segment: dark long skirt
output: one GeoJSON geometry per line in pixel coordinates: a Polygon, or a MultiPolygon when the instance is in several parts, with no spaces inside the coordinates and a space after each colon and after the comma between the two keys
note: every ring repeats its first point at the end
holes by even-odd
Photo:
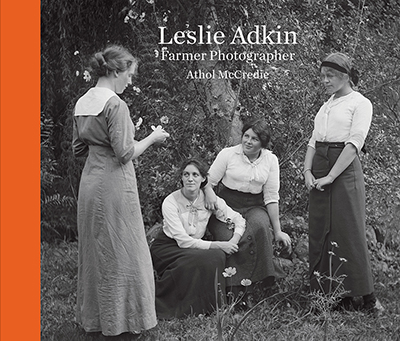
{"type": "MultiPolygon", "coordinates": [[[[330,275],[330,262],[333,275],[337,269],[336,277],[343,274],[348,275],[344,281],[344,289],[350,292],[345,296],[363,296],[373,292],[373,282],[366,239],[365,216],[365,185],[360,161],[357,155],[352,163],[331,185],[325,186],[322,192],[314,189],[310,192],[309,211],[309,253],[311,290],[321,290],[314,272],[320,275],[330,275]],[[334,255],[330,255],[328,251],[333,251],[334,255]],[[333,246],[336,242],[338,247],[333,246]]],[[[312,166],[312,172],[316,179],[327,175],[342,151],[345,144],[329,144],[317,142],[316,151],[312,166]]],[[[324,281],[323,290],[327,293],[329,289],[329,281],[324,281]]]]}
{"type": "MultiPolygon", "coordinates": [[[[218,194],[219,197],[223,198],[230,207],[241,214],[246,220],[246,230],[239,242],[239,251],[227,257],[226,267],[235,267],[237,271],[235,275],[227,279],[227,286],[241,286],[241,279],[249,279],[254,283],[261,281],[267,286],[272,285],[276,277],[285,275],[282,270],[278,272],[273,261],[272,235],[270,229],[270,223],[269,216],[266,210],[263,206],[263,200],[262,193],[258,194],[245,193],[230,189],[220,184],[218,194]]],[[[228,230],[225,224],[212,217],[209,223],[208,228],[213,236],[214,240],[229,240],[233,234],[233,230],[228,230]]]]}
{"type": "Polygon", "coordinates": [[[156,275],[156,307],[157,317],[161,319],[167,319],[175,317],[179,318],[191,314],[210,313],[214,311],[216,307],[215,278],[217,272],[218,280],[222,293],[217,294],[218,300],[225,295],[225,280],[222,274],[225,264],[226,255],[222,250],[210,249],[206,250],[202,249],[180,248],[174,239],[167,237],[162,229],[153,243],[150,250],[156,275]]]}

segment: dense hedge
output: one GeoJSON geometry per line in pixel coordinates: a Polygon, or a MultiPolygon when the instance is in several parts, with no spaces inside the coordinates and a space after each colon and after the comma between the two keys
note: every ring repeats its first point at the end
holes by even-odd
{"type": "MultiPolygon", "coordinates": [[[[225,70],[241,70],[251,72],[258,69],[268,73],[268,80],[231,80],[228,85],[235,93],[235,111],[242,119],[252,116],[264,116],[269,121],[273,135],[272,151],[279,157],[281,168],[281,213],[286,216],[306,216],[307,198],[301,173],[306,144],[311,133],[313,117],[326,98],[318,81],[318,67],[321,57],[332,51],[341,51],[353,56],[361,75],[359,90],[374,103],[374,119],[367,142],[368,152],[362,159],[366,176],[368,221],[377,231],[383,242],[389,235],[397,246],[400,242],[398,225],[400,199],[399,186],[399,148],[400,55],[399,26],[400,8],[395,1],[381,0],[366,4],[358,1],[281,0],[277,1],[199,1],[121,1],[82,0],[53,2],[42,0],[42,240],[76,239],[75,205],[80,174],[84,160],[73,159],[71,148],[71,114],[74,103],[96,80],[85,81],[83,77],[87,58],[110,42],[122,44],[132,49],[141,59],[139,74],[134,86],[122,95],[130,107],[133,121],[143,118],[143,123],[137,133],[138,140],[148,134],[151,125],[162,123],[172,136],[165,145],[154,146],[135,162],[145,223],[148,228],[160,220],[160,205],[163,198],[177,186],[176,168],[182,160],[191,155],[197,155],[211,163],[219,150],[228,144],[230,117],[209,105],[212,92],[207,82],[187,78],[188,70],[198,70],[202,63],[191,61],[170,62],[160,60],[159,26],[165,26],[172,32],[210,23],[223,32],[233,32],[238,26],[248,29],[260,24],[298,33],[298,44],[280,47],[280,51],[295,53],[293,61],[262,62],[220,61],[216,67],[225,70]]],[[[224,44],[219,47],[222,53],[237,52],[273,52],[276,47],[261,45],[234,45],[224,44]]],[[[167,49],[176,52],[188,52],[188,45],[172,44],[167,49]]],[[[207,47],[193,45],[192,51],[204,52],[207,47]]]]}

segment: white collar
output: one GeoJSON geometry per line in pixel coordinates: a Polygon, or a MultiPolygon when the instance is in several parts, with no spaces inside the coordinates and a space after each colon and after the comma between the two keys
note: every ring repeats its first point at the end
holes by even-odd
{"type": "Polygon", "coordinates": [[[74,116],[96,116],[100,114],[103,110],[107,102],[111,97],[115,96],[119,97],[115,92],[110,89],[103,87],[93,87],[86,92],[77,102],[75,107],[75,111],[74,116]]]}

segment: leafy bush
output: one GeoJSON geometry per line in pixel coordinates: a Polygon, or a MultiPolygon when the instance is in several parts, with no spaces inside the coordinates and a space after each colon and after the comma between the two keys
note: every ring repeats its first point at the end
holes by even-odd
{"type": "MultiPolygon", "coordinates": [[[[318,68],[321,57],[335,49],[352,55],[361,74],[359,89],[374,103],[374,119],[367,142],[368,153],[361,156],[366,178],[368,222],[381,237],[396,235],[396,209],[400,205],[399,184],[399,108],[400,78],[399,65],[400,47],[399,36],[392,33],[399,30],[399,9],[389,0],[376,1],[365,6],[357,1],[309,1],[287,0],[258,2],[243,0],[225,0],[212,7],[203,2],[193,4],[188,1],[124,1],[106,2],[96,1],[52,2],[42,0],[42,109],[44,120],[55,122],[49,128],[49,143],[52,149],[51,156],[42,162],[44,173],[57,175],[52,184],[60,198],[76,198],[83,161],[73,158],[70,144],[72,131],[71,116],[74,103],[96,81],[85,82],[83,78],[87,57],[104,46],[107,42],[120,43],[132,49],[140,58],[139,76],[133,88],[127,89],[123,96],[130,108],[134,123],[143,118],[143,124],[137,132],[137,138],[141,139],[150,132],[150,125],[162,124],[172,136],[165,144],[152,147],[135,162],[143,214],[147,229],[161,220],[160,205],[164,197],[179,185],[175,172],[183,159],[197,154],[210,164],[220,149],[233,142],[228,138],[237,113],[241,119],[263,115],[269,121],[273,135],[272,151],[279,157],[281,169],[281,212],[283,216],[306,216],[308,200],[301,173],[307,142],[311,134],[314,116],[326,97],[318,83],[318,68]],[[264,71],[268,73],[267,80],[231,80],[219,89],[232,90],[232,103],[213,92],[210,82],[186,79],[187,71],[205,67],[201,62],[189,61],[170,62],[160,60],[160,51],[158,26],[167,26],[170,33],[213,21],[219,31],[230,32],[239,26],[250,29],[256,24],[265,24],[271,28],[298,32],[298,45],[280,46],[281,51],[295,53],[294,61],[253,62],[223,61],[213,66],[225,70],[264,71]],[[54,43],[53,36],[63,37],[54,43]]],[[[225,53],[236,51],[269,52],[276,46],[255,45],[251,46],[222,44],[219,48],[225,53]]],[[[188,45],[172,44],[167,49],[176,52],[188,52],[188,45]]],[[[60,227],[59,233],[73,239],[75,234],[68,230],[63,232],[60,227]]],[[[204,46],[193,46],[193,51],[204,52],[204,46]]],[[[75,212],[71,210],[67,219],[72,222],[75,212]]],[[[394,243],[399,245],[398,234],[394,243]]]]}

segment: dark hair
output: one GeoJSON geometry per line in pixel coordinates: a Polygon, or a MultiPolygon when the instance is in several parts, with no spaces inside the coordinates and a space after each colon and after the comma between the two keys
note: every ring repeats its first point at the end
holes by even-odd
{"type": "Polygon", "coordinates": [[[113,71],[123,72],[130,68],[134,64],[138,65],[138,60],[125,48],[121,46],[117,45],[110,45],[102,51],[97,53],[92,57],[90,61],[90,65],[91,69],[95,72],[98,77],[108,76],[113,71]]]}
{"type": "Polygon", "coordinates": [[[209,168],[207,164],[200,160],[196,158],[192,158],[185,160],[182,164],[180,168],[180,174],[182,175],[184,170],[188,165],[192,165],[196,167],[199,171],[201,176],[206,179],[201,183],[200,189],[201,188],[202,188],[206,185],[208,181],[207,177],[209,168]]]}
{"type": "Polygon", "coordinates": [[[329,55],[323,59],[323,62],[330,62],[336,64],[340,67],[344,69],[349,77],[351,87],[358,85],[359,75],[359,74],[357,70],[352,66],[352,63],[350,59],[346,54],[338,52],[337,52],[329,54],[329,55]]]}
{"type": "Polygon", "coordinates": [[[270,131],[266,122],[264,119],[254,119],[244,123],[242,130],[242,137],[247,130],[252,129],[257,136],[260,139],[261,145],[264,149],[265,148],[269,147],[271,136],[270,131]]]}

